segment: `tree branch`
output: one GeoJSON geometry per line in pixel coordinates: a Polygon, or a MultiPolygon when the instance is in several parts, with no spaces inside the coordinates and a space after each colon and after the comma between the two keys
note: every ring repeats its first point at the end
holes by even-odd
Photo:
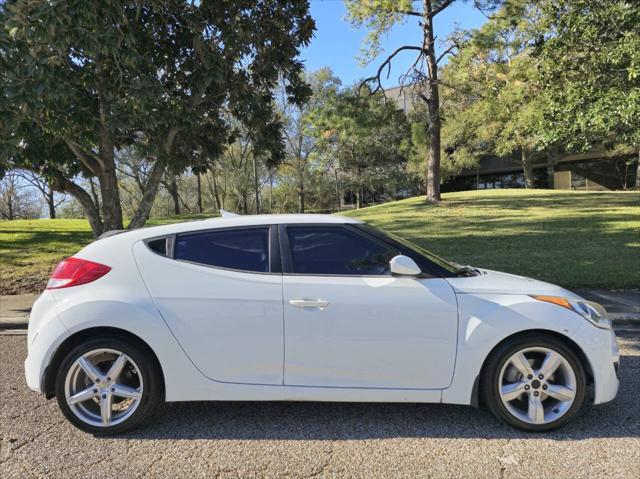
{"type": "Polygon", "coordinates": [[[423,16],[423,13],[418,11],[406,10],[397,10],[394,12],[398,13],[412,16],[421,17],[423,16]]]}
{"type": "Polygon", "coordinates": [[[83,165],[92,173],[96,176],[100,176],[100,166],[98,162],[93,156],[89,154],[79,145],[74,141],[68,138],[64,138],[63,142],[64,141],[67,146],[83,165]]]}
{"type": "Polygon", "coordinates": [[[438,63],[448,54],[453,52],[458,46],[455,44],[453,44],[440,54],[436,60],[436,63],[438,63]]]}
{"type": "Polygon", "coordinates": [[[445,0],[436,8],[432,10],[432,15],[430,16],[434,17],[439,13],[444,10],[451,4],[456,0],[445,0]]]}
{"type": "Polygon", "coordinates": [[[373,81],[377,81],[377,87],[371,92],[371,96],[380,90],[383,90],[380,77],[381,77],[382,72],[386,66],[390,67],[391,60],[398,54],[403,51],[410,50],[415,51],[419,51],[422,55],[426,51],[421,47],[409,45],[405,45],[398,48],[392,53],[382,62],[374,76],[364,79],[360,84],[358,88],[358,92],[360,95],[361,88],[366,84],[373,81]]]}

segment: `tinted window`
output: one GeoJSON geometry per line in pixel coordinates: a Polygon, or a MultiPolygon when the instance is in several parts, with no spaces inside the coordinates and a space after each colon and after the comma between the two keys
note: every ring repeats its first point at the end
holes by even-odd
{"type": "Polygon", "coordinates": [[[153,251],[163,256],[169,256],[169,244],[170,238],[162,238],[160,239],[152,240],[147,243],[148,247],[153,251]]]}
{"type": "Polygon", "coordinates": [[[458,266],[444,259],[405,239],[392,234],[388,232],[384,232],[365,224],[360,224],[355,227],[368,233],[393,247],[398,249],[399,253],[408,256],[414,260],[423,272],[430,272],[437,276],[441,276],[445,277],[458,274],[460,269],[458,266]]]}
{"type": "Polygon", "coordinates": [[[178,235],[175,246],[175,259],[184,260],[224,268],[256,272],[269,272],[269,237],[268,228],[253,228],[249,229],[220,230],[178,235]]]}
{"type": "Polygon", "coordinates": [[[397,253],[343,227],[288,227],[287,232],[291,250],[294,272],[302,274],[359,275],[382,275],[389,274],[389,261],[397,253]]]}

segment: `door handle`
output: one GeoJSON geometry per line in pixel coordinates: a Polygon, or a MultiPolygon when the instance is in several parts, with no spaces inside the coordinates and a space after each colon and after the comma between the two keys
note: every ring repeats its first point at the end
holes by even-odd
{"type": "Polygon", "coordinates": [[[330,304],[325,300],[318,300],[298,299],[294,299],[289,301],[290,305],[300,308],[316,308],[323,309],[330,304]]]}

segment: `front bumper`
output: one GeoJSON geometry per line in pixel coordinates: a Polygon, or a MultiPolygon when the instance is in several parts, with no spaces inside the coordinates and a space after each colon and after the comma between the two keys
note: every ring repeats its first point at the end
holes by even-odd
{"type": "Polygon", "coordinates": [[[594,381],[594,404],[601,404],[612,400],[616,397],[619,387],[618,371],[620,359],[619,351],[615,334],[613,330],[600,329],[588,323],[580,329],[579,339],[590,365],[594,381]]]}

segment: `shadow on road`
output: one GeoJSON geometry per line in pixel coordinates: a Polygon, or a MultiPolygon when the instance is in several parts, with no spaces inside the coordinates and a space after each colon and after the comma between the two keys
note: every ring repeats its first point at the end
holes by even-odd
{"type": "MultiPolygon", "coordinates": [[[[202,439],[265,440],[269,439],[292,440],[354,440],[422,437],[507,439],[514,438],[528,439],[575,440],[595,438],[640,437],[640,401],[637,394],[640,389],[640,356],[623,356],[621,363],[621,389],[615,401],[597,406],[586,404],[577,418],[560,430],[544,434],[526,433],[512,428],[500,422],[484,409],[477,410],[470,407],[434,404],[395,404],[288,402],[220,402],[171,403],[162,407],[156,418],[147,425],[123,435],[122,439],[202,439]]],[[[636,341],[631,346],[639,347],[636,341]]]]}

